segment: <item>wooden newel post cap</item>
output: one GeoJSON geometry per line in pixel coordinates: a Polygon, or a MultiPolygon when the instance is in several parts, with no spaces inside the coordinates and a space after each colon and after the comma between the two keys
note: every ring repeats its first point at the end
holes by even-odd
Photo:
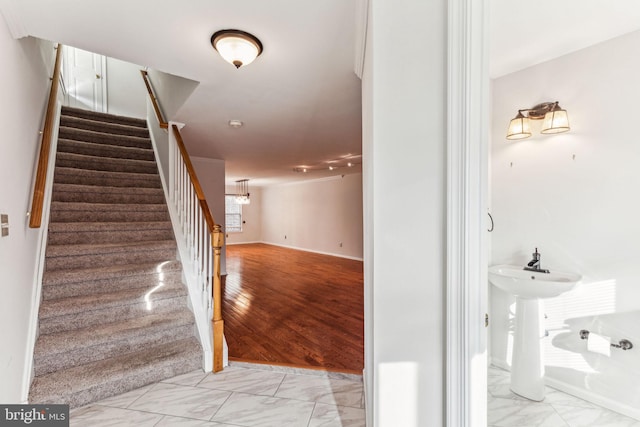
{"type": "Polygon", "coordinates": [[[223,234],[221,225],[217,224],[216,224],[212,233],[212,246],[215,248],[221,248],[224,244],[224,232],[223,234]]]}

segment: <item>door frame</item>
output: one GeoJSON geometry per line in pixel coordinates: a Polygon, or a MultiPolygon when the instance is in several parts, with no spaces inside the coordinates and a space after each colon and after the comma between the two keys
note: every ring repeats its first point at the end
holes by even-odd
{"type": "Polygon", "coordinates": [[[447,262],[446,371],[446,425],[452,427],[487,426],[487,329],[485,325],[485,316],[487,312],[487,294],[488,238],[486,226],[488,200],[489,92],[488,0],[448,0],[447,162],[447,262]]]}

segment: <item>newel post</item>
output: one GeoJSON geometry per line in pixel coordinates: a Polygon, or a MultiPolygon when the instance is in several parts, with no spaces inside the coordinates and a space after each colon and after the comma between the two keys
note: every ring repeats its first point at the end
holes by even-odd
{"type": "Polygon", "coordinates": [[[222,305],[221,274],[220,270],[221,266],[221,250],[224,243],[224,235],[220,224],[216,224],[211,235],[212,243],[214,250],[214,265],[213,288],[213,318],[212,322],[213,328],[213,373],[218,372],[223,370],[223,345],[224,323],[222,317],[222,305]]]}

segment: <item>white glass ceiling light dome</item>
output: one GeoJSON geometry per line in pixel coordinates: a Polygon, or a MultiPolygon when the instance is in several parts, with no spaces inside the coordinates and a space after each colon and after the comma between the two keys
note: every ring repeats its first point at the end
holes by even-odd
{"type": "Polygon", "coordinates": [[[256,37],[249,33],[239,30],[231,29],[227,29],[216,32],[212,35],[211,40],[212,45],[226,61],[238,68],[250,64],[262,53],[263,47],[261,43],[256,37]]]}

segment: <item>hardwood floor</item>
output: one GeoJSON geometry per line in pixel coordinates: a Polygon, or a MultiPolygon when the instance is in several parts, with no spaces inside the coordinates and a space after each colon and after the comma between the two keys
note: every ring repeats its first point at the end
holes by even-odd
{"type": "Polygon", "coordinates": [[[223,315],[230,359],[321,368],[361,374],[364,365],[363,290],[363,262],[262,244],[229,245],[226,250],[226,265],[227,275],[223,292],[223,315]]]}

